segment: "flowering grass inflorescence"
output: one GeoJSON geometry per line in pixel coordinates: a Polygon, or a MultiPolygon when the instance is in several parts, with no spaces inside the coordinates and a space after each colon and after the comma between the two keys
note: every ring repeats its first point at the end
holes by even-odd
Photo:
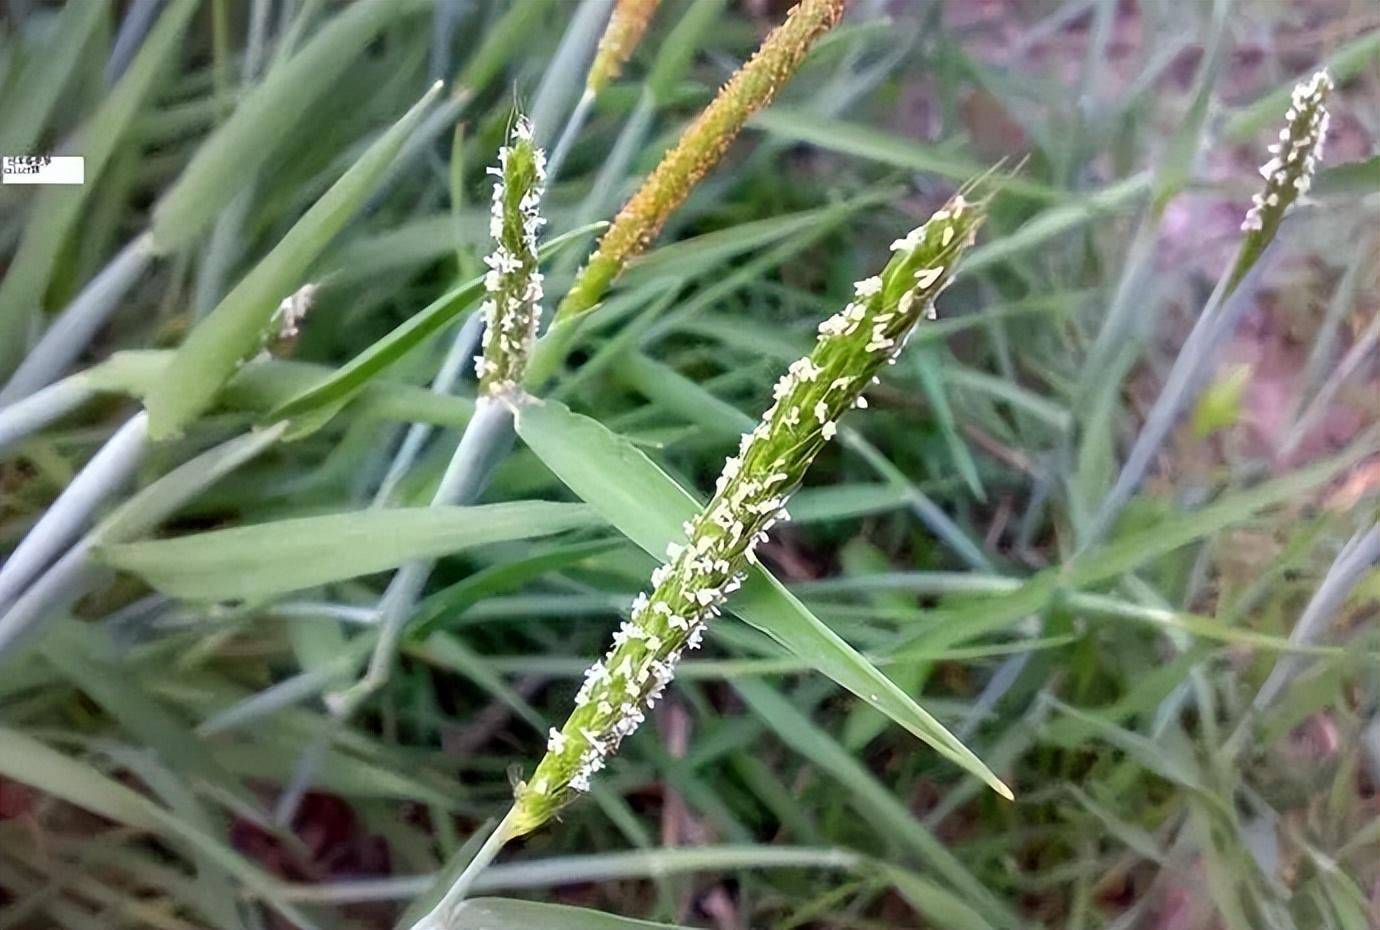
{"type": "Polygon", "coordinates": [[[770,103],[800,65],[816,40],[841,20],[846,0],[800,0],[785,20],[720,90],[713,101],[687,129],[617,216],[558,308],[558,318],[581,314],[593,308],[630,259],[643,252],[659,232],[669,216],[683,202],[698,182],[717,162],[751,115],[770,103]]]}
{"type": "Polygon", "coordinates": [[[475,358],[481,396],[493,396],[515,390],[523,376],[540,321],[543,277],[538,269],[537,237],[545,221],[539,213],[546,173],[544,152],[533,144],[532,126],[525,116],[517,115],[510,129],[508,143],[499,150],[499,166],[486,169],[497,178],[493,187],[490,231],[496,249],[486,257],[485,287],[488,295],[480,310],[484,317],[483,353],[475,358]]]}
{"type": "Polygon", "coordinates": [[[1326,95],[1335,87],[1327,70],[1320,70],[1294,87],[1290,107],[1285,116],[1286,123],[1279,133],[1278,140],[1267,147],[1271,157],[1258,169],[1266,182],[1264,189],[1253,196],[1253,203],[1240,226],[1246,234],[1232,277],[1239,280],[1273,238],[1283,218],[1301,197],[1308,193],[1317,164],[1321,161],[1330,118],[1325,105],[1326,95]]]}
{"type": "Polygon", "coordinates": [[[635,731],[673,677],[681,652],[698,647],[706,625],[742,581],[748,564],[756,562],[755,548],[778,521],[788,519],[786,504],[818,452],[836,435],[838,419],[851,408],[867,406],[863,392],[883,364],[894,361],[921,316],[933,316],[933,300],[948,284],[959,257],[972,242],[984,215],[983,204],[968,202],[960,193],[920,227],[891,245],[895,255],[880,275],[856,283],[853,301],[820,325],[813,352],[792,364],[773,389],[775,401],[753,430],[743,436],[737,454],[727,458],[712,499],[684,528],[686,542],[669,545],[666,562],[651,575],[652,592],[638,594],[607,655],[589,669],[575,700],[576,708],[562,729],[551,731],[546,754],[530,780],[519,785],[511,823],[514,836],[535,830],[588,784],[625,737],[635,731]]]}
{"type": "Polygon", "coordinates": [[[598,95],[607,84],[618,76],[623,66],[635,50],[658,7],[660,0],[616,0],[608,26],[601,37],[595,59],[587,75],[586,90],[591,95],[598,95]]]}

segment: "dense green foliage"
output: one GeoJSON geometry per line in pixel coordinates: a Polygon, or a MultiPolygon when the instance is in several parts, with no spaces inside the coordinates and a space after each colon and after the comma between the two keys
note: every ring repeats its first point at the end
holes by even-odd
{"type": "MultiPolygon", "coordinates": [[[[887,248],[995,162],[1006,161],[955,281],[854,415],[820,417],[805,482],[704,641],[583,798],[478,873],[451,921],[456,930],[700,928],[951,930],[1362,930],[1380,920],[1380,680],[1376,277],[1380,34],[1364,4],[1025,2],[854,3],[836,29],[812,26],[801,70],[675,198],[647,249],[532,345],[524,385],[543,401],[493,422],[474,380],[497,151],[518,143],[522,193],[539,187],[534,151],[572,133],[541,199],[540,283],[548,319],[612,219],[784,12],[717,0],[629,4],[651,23],[620,71],[579,105],[610,3],[201,0],[114,4],[11,2],[0,16],[0,154],[86,154],[83,187],[0,189],[0,928],[386,928],[423,922],[535,769],[591,665],[774,392],[772,386],[870,275],[887,266],[875,310],[910,292],[910,251],[887,248]],[[1327,156],[1287,216],[1270,214],[1235,270],[1244,216],[1284,181],[1254,173],[1285,123],[1292,87],[1325,63],[1335,81],[1327,156]],[[463,494],[445,493],[470,424],[491,452],[463,494]],[[513,137],[515,103],[534,120],[535,143],[513,137]]],[[[499,233],[531,273],[535,206],[515,193],[499,233]]],[[[1311,99],[1294,136],[1327,125],[1311,99]]]]}

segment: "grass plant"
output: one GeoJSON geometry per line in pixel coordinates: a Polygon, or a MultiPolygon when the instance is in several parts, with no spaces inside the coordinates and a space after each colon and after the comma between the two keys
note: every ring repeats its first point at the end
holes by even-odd
{"type": "Polygon", "coordinates": [[[10,3],[0,15],[0,153],[83,154],[86,184],[0,190],[0,930],[151,928],[405,930],[1362,930],[1379,920],[1380,592],[1376,98],[1380,33],[1362,5],[875,2],[365,0],[10,3]]]}

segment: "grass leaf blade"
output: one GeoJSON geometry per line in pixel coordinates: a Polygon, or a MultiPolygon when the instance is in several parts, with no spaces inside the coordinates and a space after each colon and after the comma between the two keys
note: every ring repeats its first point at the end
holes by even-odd
{"type": "Polygon", "coordinates": [[[295,290],[308,268],[329,241],[363,203],[441,89],[438,83],[360,157],[358,161],[313,205],[274,248],[191,333],[167,367],[166,372],[147,399],[152,437],[165,438],[176,434],[208,406],[239,365],[262,345],[264,334],[282,300],[295,290]]]}
{"type": "Polygon", "coordinates": [[[390,569],[414,559],[433,558],[490,543],[538,537],[595,524],[589,507],[536,500],[483,506],[380,509],[290,519],[159,540],[103,546],[96,551],[107,564],[137,574],[166,594],[195,600],[238,599],[262,597],[390,569]]]}

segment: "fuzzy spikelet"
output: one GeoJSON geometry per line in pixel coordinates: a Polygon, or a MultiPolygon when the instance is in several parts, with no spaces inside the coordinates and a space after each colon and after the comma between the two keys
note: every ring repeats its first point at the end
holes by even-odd
{"type": "Polygon", "coordinates": [[[1240,226],[1246,234],[1234,277],[1240,279],[1274,236],[1282,220],[1298,199],[1308,193],[1317,165],[1321,161],[1330,118],[1325,105],[1326,96],[1333,88],[1333,81],[1326,70],[1321,70],[1295,86],[1285,125],[1279,132],[1278,140],[1267,147],[1271,157],[1258,169],[1266,182],[1264,189],[1253,196],[1253,203],[1240,226]]]}
{"type": "Polygon", "coordinates": [[[314,303],[318,288],[318,284],[310,283],[303,286],[280,303],[272,322],[277,328],[277,339],[284,340],[294,338],[299,335],[299,328],[314,303]]]}
{"type": "Polygon", "coordinates": [[[588,784],[623,740],[636,729],[672,679],[683,650],[697,648],[706,626],[742,582],[749,563],[756,564],[755,550],[776,523],[789,519],[785,506],[818,452],[836,435],[838,419],[851,408],[865,406],[862,392],[882,365],[894,361],[920,317],[931,317],[934,298],[947,286],[960,255],[972,244],[984,210],[958,195],[914,232],[893,244],[894,256],[881,275],[857,283],[854,298],[844,309],[821,324],[813,352],[792,364],[773,389],[775,400],[754,429],[743,436],[738,452],[727,459],[709,504],[684,526],[685,541],[669,545],[665,563],[651,575],[651,592],[639,594],[605,657],[590,668],[575,699],[576,708],[562,729],[551,733],[547,752],[530,781],[519,785],[512,819],[516,836],[537,828],[588,784]]]}
{"type": "Polygon", "coordinates": [[[1242,230],[1248,232],[1264,231],[1269,218],[1276,225],[1297,199],[1308,192],[1317,163],[1322,160],[1324,144],[1330,118],[1325,105],[1326,94],[1335,87],[1329,75],[1325,69],[1295,86],[1285,128],[1280,131],[1279,140],[1267,148],[1272,157],[1260,167],[1260,174],[1267,180],[1265,190],[1253,196],[1253,204],[1242,224],[1242,230]]]}
{"type": "Polygon", "coordinates": [[[661,0],[616,0],[609,23],[600,40],[595,59],[588,73],[586,87],[589,94],[596,95],[621,72],[623,64],[631,57],[647,28],[661,0]]]}
{"type": "Polygon", "coordinates": [[[720,90],[713,101],[688,128],[619,213],[562,302],[556,317],[577,315],[593,308],[626,264],[652,242],[672,212],[684,201],[695,185],[715,165],[751,115],[768,104],[791,77],[816,40],[840,20],[846,0],[801,0],[790,12],[786,21],[769,35],[751,59],[740,68],[720,90]]]}
{"type": "Polygon", "coordinates": [[[490,167],[487,172],[497,177],[493,187],[490,233],[495,242],[495,250],[485,258],[487,299],[481,306],[485,324],[482,340],[483,353],[475,358],[481,396],[492,396],[514,391],[521,382],[540,320],[543,277],[538,270],[537,237],[545,221],[539,214],[545,176],[545,154],[533,144],[531,123],[519,115],[511,128],[507,145],[499,149],[499,167],[490,167]]]}

